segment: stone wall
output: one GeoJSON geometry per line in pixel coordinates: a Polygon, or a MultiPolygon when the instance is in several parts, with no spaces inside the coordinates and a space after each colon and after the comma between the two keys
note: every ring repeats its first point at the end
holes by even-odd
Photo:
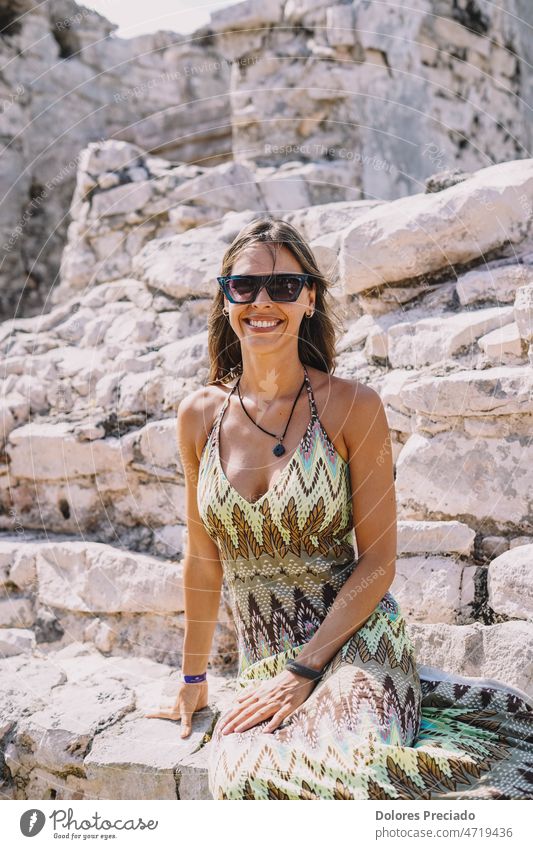
{"type": "MultiPolygon", "coordinates": [[[[50,309],[50,292],[56,286],[80,154],[89,142],[112,138],[126,141],[153,155],[132,177],[120,173],[118,188],[131,179],[161,184],[155,153],[175,164],[190,163],[201,172],[231,160],[252,170],[270,168],[284,179],[292,167],[300,174],[309,163],[314,204],[330,201],[329,180],[351,198],[386,200],[422,192],[425,180],[437,171],[461,170],[468,173],[496,162],[528,157],[533,135],[527,109],[533,85],[528,27],[533,23],[532,6],[523,0],[511,0],[504,9],[484,0],[425,0],[388,6],[368,0],[331,4],[321,0],[249,0],[212,13],[210,23],[187,36],[167,31],[129,39],[116,38],[113,23],[71,0],[52,0],[44,5],[33,0],[0,1],[2,19],[0,101],[2,211],[0,215],[0,317],[31,315],[50,309]]],[[[297,181],[284,198],[283,211],[293,211],[308,202],[297,181]]],[[[192,225],[179,218],[169,223],[175,232],[192,225]]]]}
{"type": "MultiPolygon", "coordinates": [[[[163,159],[149,156],[139,147],[123,142],[112,145],[93,143],[81,153],[75,190],[71,206],[72,219],[60,269],[60,281],[51,294],[51,303],[63,303],[76,292],[82,292],[88,287],[122,278],[132,273],[134,258],[147,243],[189,232],[192,239],[198,241],[198,249],[176,268],[172,294],[197,286],[194,280],[210,246],[205,244],[202,235],[206,226],[217,225],[225,215],[243,213],[249,217],[255,213],[283,214],[286,209],[303,209],[328,202],[357,199],[359,193],[343,183],[341,170],[332,163],[289,163],[290,167],[257,167],[230,162],[208,168],[194,165],[175,165],[163,159]]],[[[367,208],[373,204],[361,204],[361,208],[367,208]]]]}
{"type": "Polygon", "coordinates": [[[533,22],[532,4],[513,0],[502,8],[486,0],[421,0],[407,3],[385,4],[371,0],[347,0],[336,4],[323,0],[251,0],[214,13],[204,31],[213,34],[213,46],[231,61],[231,118],[233,126],[233,155],[237,161],[282,165],[289,157],[306,161],[336,161],[344,166],[347,184],[360,189],[362,198],[394,198],[419,192],[425,179],[437,171],[458,167],[467,172],[501,161],[531,155],[533,136],[527,105],[532,83],[529,30],[533,22]]]}
{"type": "Polygon", "coordinates": [[[229,67],[208,43],[167,31],[125,39],[114,36],[115,25],[73,0],[52,0],[43,4],[33,0],[0,0],[0,57],[2,68],[0,79],[0,183],[2,198],[0,217],[0,319],[17,315],[32,315],[50,308],[48,297],[56,282],[69,219],[69,209],[75,184],[80,152],[89,142],[110,138],[123,139],[176,162],[205,161],[215,165],[231,157],[231,128],[229,122],[229,67]],[[201,74],[193,72],[201,63],[205,66],[201,74]]]}

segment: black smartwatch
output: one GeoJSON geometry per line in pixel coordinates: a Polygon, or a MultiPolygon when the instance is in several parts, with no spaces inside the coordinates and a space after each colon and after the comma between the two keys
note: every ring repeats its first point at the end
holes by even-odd
{"type": "Polygon", "coordinates": [[[321,670],[312,669],[299,663],[293,659],[289,659],[286,664],[286,668],[295,673],[311,680],[318,680],[324,675],[325,667],[321,670]]]}

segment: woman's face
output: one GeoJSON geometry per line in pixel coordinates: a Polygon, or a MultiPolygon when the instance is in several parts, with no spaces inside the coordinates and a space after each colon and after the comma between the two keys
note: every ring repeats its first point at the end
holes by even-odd
{"type": "MultiPolygon", "coordinates": [[[[307,321],[305,313],[314,311],[315,289],[314,283],[311,289],[304,285],[297,300],[293,302],[275,302],[271,300],[265,287],[261,288],[254,302],[244,304],[232,304],[224,296],[224,308],[230,312],[228,318],[232,328],[243,344],[270,348],[288,339],[298,339],[301,320],[307,321]],[[264,321],[277,320],[277,324],[273,327],[254,329],[248,321],[253,318],[264,321]]],[[[260,242],[246,248],[234,263],[231,270],[231,274],[248,274],[255,275],[277,273],[304,273],[298,261],[288,249],[283,246],[270,244],[270,249],[260,242]],[[272,247],[275,252],[275,262],[273,266],[272,247]]]]}

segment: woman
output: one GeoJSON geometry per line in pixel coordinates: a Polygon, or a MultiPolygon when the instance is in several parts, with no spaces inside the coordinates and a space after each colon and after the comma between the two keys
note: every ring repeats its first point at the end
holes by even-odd
{"type": "Polygon", "coordinates": [[[397,543],[393,462],[386,416],[378,393],[359,381],[332,377],[335,332],[327,297],[328,284],[304,239],[290,224],[264,217],[243,228],[226,253],[209,323],[210,383],[179,404],[178,441],[186,479],[188,544],[184,567],[186,630],[183,654],[183,678],[174,709],[150,715],[182,719],[182,738],[190,735],[192,713],[208,705],[206,673],[224,577],[229,591],[239,645],[238,698],[217,722],[209,746],[209,786],[214,799],[252,799],[533,798],[533,703],[525,693],[498,682],[465,678],[418,665],[402,614],[389,589],[394,578],[397,543]]]}

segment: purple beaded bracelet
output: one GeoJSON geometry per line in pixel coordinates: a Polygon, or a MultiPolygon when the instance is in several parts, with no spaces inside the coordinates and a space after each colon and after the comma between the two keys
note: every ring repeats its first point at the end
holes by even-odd
{"type": "Polygon", "coordinates": [[[198,683],[206,680],[206,671],[205,673],[194,675],[183,675],[183,681],[186,683],[198,683]]]}

